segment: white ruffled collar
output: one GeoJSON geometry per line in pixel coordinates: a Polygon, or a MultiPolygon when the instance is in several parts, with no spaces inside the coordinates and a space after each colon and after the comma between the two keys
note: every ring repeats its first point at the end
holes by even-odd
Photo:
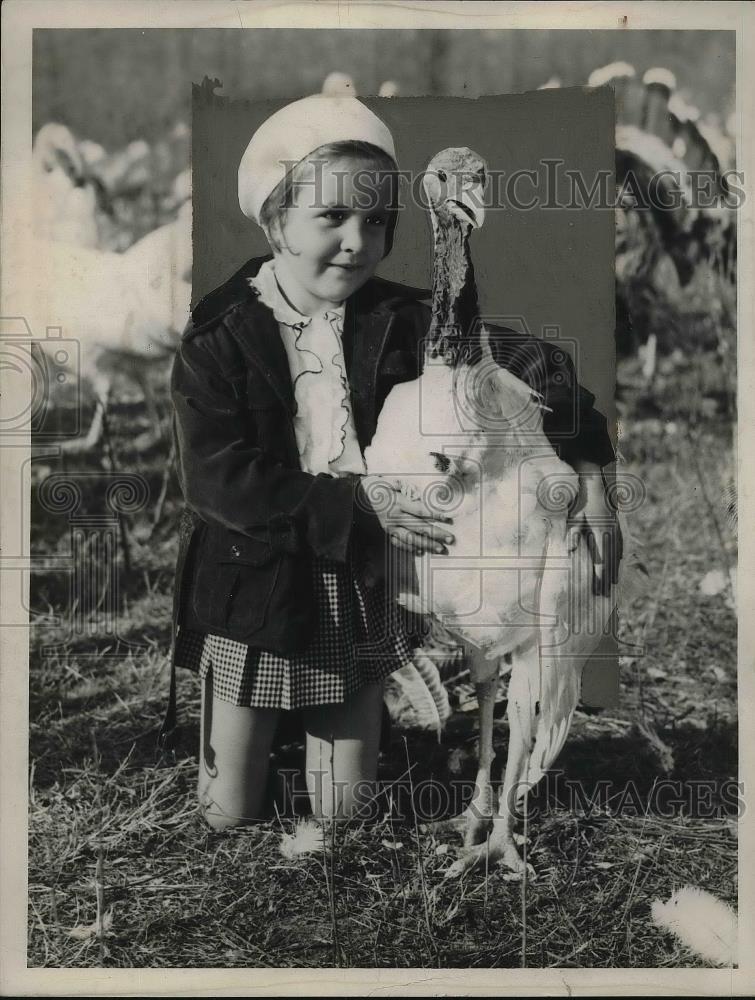
{"type": "MultiPolygon", "coordinates": [[[[262,264],[256,275],[247,279],[249,285],[262,302],[270,308],[278,322],[301,330],[311,324],[313,316],[302,313],[292,305],[285,295],[277,279],[275,269],[275,263],[272,258],[262,264]]],[[[335,317],[343,318],[345,311],[345,302],[335,309],[329,308],[318,314],[330,321],[335,317]]]]}
{"type": "Polygon", "coordinates": [[[276,278],[274,260],[263,262],[256,276],[246,280],[261,302],[270,308],[280,328],[289,364],[297,407],[294,425],[302,468],[313,473],[325,472],[335,475],[351,472],[361,474],[366,471],[350,410],[350,393],[342,350],[345,304],[308,316],[298,311],[285,296],[276,278]]]}

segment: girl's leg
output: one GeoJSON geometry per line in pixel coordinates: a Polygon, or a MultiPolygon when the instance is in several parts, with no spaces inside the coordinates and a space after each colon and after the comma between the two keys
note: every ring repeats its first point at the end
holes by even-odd
{"type": "Polygon", "coordinates": [[[270,752],[280,710],[240,707],[213,697],[211,670],[203,682],[200,728],[198,795],[206,820],[216,831],[248,823],[260,817],[268,772],[270,752]]]}
{"type": "Polygon", "coordinates": [[[381,683],[363,686],[349,701],[341,704],[314,706],[304,711],[304,720],[307,732],[306,745],[306,778],[313,811],[318,819],[352,815],[361,805],[368,816],[376,776],[382,714],[383,687],[381,683]]]}

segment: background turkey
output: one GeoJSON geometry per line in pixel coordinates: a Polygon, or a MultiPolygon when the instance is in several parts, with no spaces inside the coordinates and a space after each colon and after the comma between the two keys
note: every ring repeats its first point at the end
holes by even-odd
{"type": "MultiPolygon", "coordinates": [[[[80,387],[95,403],[91,420],[78,439],[67,440],[62,446],[67,453],[87,453],[100,444],[106,413],[114,394],[127,399],[129,384],[137,386],[145,405],[146,429],[136,443],[137,451],[151,447],[163,434],[160,407],[164,403],[168,369],[189,309],[191,294],[191,187],[189,170],[184,165],[188,156],[187,129],[179,124],[165,141],[152,148],[145,142],[131,142],[122,153],[108,154],[99,144],[78,140],[67,126],[51,122],[39,130],[33,143],[34,189],[34,238],[27,245],[29,282],[11,288],[4,304],[7,314],[23,316],[34,332],[56,325],[78,341],[80,387]],[[135,206],[147,192],[148,218],[136,219],[135,206]]],[[[68,400],[49,375],[52,413],[45,432],[51,433],[55,407],[78,406],[79,396],[68,400]]],[[[43,356],[40,363],[54,371],[56,346],[40,339],[43,356]]]]}
{"type": "Polygon", "coordinates": [[[632,65],[622,61],[599,67],[589,76],[588,86],[612,86],[616,95],[616,182],[618,191],[616,262],[617,284],[617,348],[623,356],[633,355],[651,336],[657,339],[660,351],[667,354],[684,336],[682,316],[685,310],[685,292],[699,268],[707,266],[729,308],[733,308],[736,280],[736,191],[730,188],[729,176],[735,165],[733,136],[702,122],[700,110],[678,94],[676,76],[669,70],[655,66],[639,77],[632,65]]]}

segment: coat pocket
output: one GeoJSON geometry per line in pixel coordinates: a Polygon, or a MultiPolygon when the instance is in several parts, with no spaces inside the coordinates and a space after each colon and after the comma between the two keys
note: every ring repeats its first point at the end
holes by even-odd
{"type": "Polygon", "coordinates": [[[206,533],[197,557],[197,568],[193,588],[193,611],[199,622],[209,630],[236,631],[240,634],[250,635],[264,626],[270,602],[278,581],[282,556],[273,550],[268,541],[255,539],[213,524],[206,533]]]}

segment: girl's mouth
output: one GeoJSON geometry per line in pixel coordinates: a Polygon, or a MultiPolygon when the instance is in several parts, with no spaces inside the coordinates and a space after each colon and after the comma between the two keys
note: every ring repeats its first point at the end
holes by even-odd
{"type": "Polygon", "coordinates": [[[346,271],[357,271],[362,269],[364,265],[342,264],[332,264],[328,266],[337,268],[346,271]]]}

